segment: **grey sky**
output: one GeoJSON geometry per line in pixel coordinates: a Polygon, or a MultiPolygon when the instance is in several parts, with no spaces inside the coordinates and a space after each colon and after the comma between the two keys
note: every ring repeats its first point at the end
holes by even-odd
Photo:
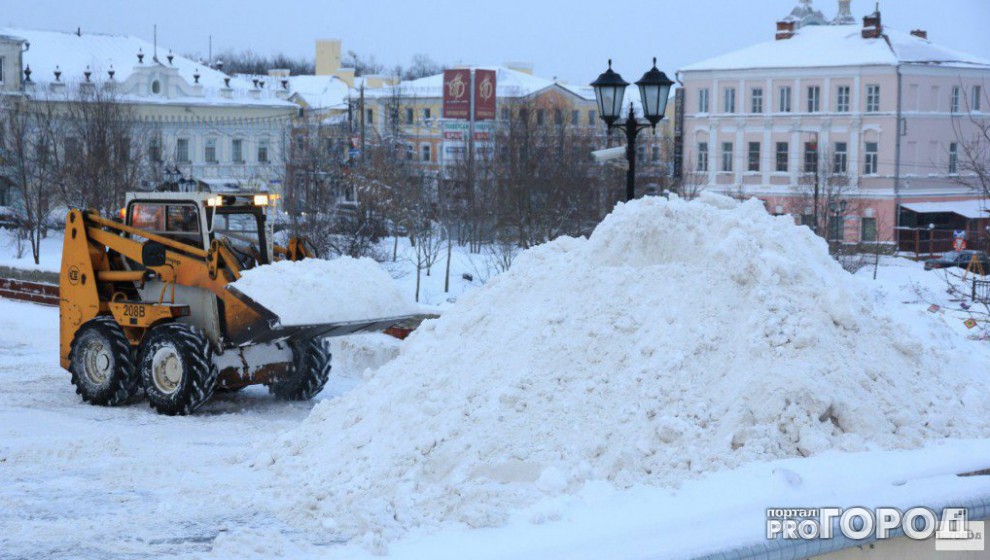
{"type": "MultiPolygon", "coordinates": [[[[532,62],[538,75],[586,83],[594,79],[611,56],[617,69],[631,82],[649,67],[650,57],[658,56],[660,68],[670,73],[681,66],[773,37],[775,20],[786,15],[799,0],[626,0],[622,2],[579,0],[546,1],[540,0],[278,0],[7,0],[0,14],[0,25],[48,29],[93,31],[130,34],[151,40],[153,23],[159,26],[159,45],[180,52],[198,52],[206,56],[209,35],[213,36],[214,52],[228,48],[250,48],[260,53],[282,52],[295,56],[313,57],[313,41],[318,38],[341,38],[345,49],[373,55],[382,63],[407,65],[413,53],[426,53],[440,62],[494,64],[515,60],[532,62]]],[[[919,27],[928,30],[930,39],[943,45],[990,59],[990,38],[985,29],[990,20],[990,0],[881,0],[884,24],[903,30],[919,27]]],[[[853,12],[858,19],[873,7],[874,0],[852,0],[853,12]]],[[[836,11],[837,0],[815,0],[814,4],[830,18],[836,11]]]]}

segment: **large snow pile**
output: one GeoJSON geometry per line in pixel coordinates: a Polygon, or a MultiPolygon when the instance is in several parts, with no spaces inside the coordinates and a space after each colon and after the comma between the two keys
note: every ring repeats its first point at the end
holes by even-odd
{"type": "Polygon", "coordinates": [[[511,511],[544,497],[577,490],[586,480],[607,480],[621,487],[637,484],[672,485],[697,474],[759,460],[812,455],[830,449],[906,448],[947,436],[987,436],[990,394],[980,366],[917,338],[874,306],[866,288],[832,261],[823,242],[788,218],[771,217],[757,201],[742,203],[708,194],[697,201],[646,199],[620,206],[586,239],[562,238],[523,253],[510,270],[416,331],[396,358],[343,398],[319,403],[301,427],[281,437],[275,449],[254,464],[275,470],[281,511],[292,521],[323,528],[333,538],[360,538],[374,549],[410,529],[457,521],[472,526],[500,524],[511,511]]]}
{"type": "Polygon", "coordinates": [[[301,325],[334,322],[345,322],[410,314],[416,311],[407,303],[391,277],[373,259],[341,257],[333,260],[307,259],[300,261],[282,261],[244,271],[241,278],[231,285],[241,292],[278,315],[282,325],[301,325]]]}

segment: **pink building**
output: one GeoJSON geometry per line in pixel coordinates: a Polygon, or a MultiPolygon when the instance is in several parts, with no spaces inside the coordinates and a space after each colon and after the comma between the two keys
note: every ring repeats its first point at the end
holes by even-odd
{"type": "Polygon", "coordinates": [[[935,239],[951,239],[953,230],[967,229],[971,245],[984,242],[988,214],[978,192],[968,185],[960,142],[976,130],[973,120],[990,119],[990,61],[934,45],[923,30],[905,32],[883,27],[879,12],[865,16],[861,27],[850,12],[849,0],[839,0],[839,14],[830,20],[811,6],[811,0],[803,0],[788,17],[778,22],[775,39],[682,68],[679,72],[684,91],[678,125],[684,181],[699,188],[762,198],[773,213],[794,215],[797,220],[816,227],[830,239],[849,242],[903,240],[905,250],[918,237],[927,248],[930,224],[935,224],[935,239]]]}

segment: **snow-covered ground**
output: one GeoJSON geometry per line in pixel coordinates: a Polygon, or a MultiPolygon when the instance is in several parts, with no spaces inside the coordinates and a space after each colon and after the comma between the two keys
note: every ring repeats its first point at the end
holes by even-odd
{"type": "MultiPolygon", "coordinates": [[[[58,309],[0,299],[0,558],[135,558],[169,556],[180,558],[372,558],[384,552],[394,559],[492,558],[680,558],[763,541],[766,507],[957,505],[966,499],[990,495],[990,477],[956,475],[990,468],[990,438],[931,441],[914,450],[825,451],[811,457],[750,462],[733,469],[702,473],[664,487],[635,483],[622,488],[594,479],[572,493],[554,493],[511,513],[501,526],[478,529],[462,525],[413,528],[391,543],[367,535],[347,541],[334,537],[333,516],[324,517],[323,527],[293,523],[285,514],[286,504],[300,503],[284,483],[307,475],[284,477],[284,468],[270,468],[296,450],[286,448],[286,434],[298,429],[322,400],[330,403],[375,377],[365,368],[376,368],[394,357],[403,344],[378,334],[335,339],[332,381],[314,403],[275,402],[261,386],[218,396],[191,417],[158,417],[143,401],[113,409],[82,404],[58,362],[58,309]]],[[[912,337],[970,357],[958,363],[990,364],[990,343],[981,338],[987,325],[969,329],[962,323],[971,314],[961,307],[959,272],[925,272],[918,263],[885,258],[874,281],[869,267],[855,275],[879,307],[908,329],[912,337]]],[[[480,283],[460,280],[464,271],[479,277],[479,259],[455,249],[450,294],[443,294],[443,255],[423,287],[421,301],[442,305],[480,283]]],[[[58,270],[60,236],[56,235],[43,259],[43,268],[58,270]]],[[[409,300],[416,281],[413,269],[398,279],[409,300]]],[[[0,238],[0,264],[22,266],[23,261],[11,263],[0,238]]],[[[403,243],[399,251],[408,256],[412,249],[403,243]]],[[[313,478],[326,478],[327,472],[313,472],[313,478]]]]}
{"type": "MultiPolygon", "coordinates": [[[[254,468],[255,462],[271,460],[268,452],[278,435],[300,424],[315,404],[275,402],[261,387],[219,396],[192,417],[157,416],[143,402],[113,409],[82,404],[57,362],[57,309],[0,299],[0,528],[0,558],[133,558],[171,556],[182,558],[374,558],[364,542],[336,543],[280,521],[273,507],[279,497],[266,493],[272,471],[254,468]]],[[[675,489],[638,486],[619,491],[604,483],[591,484],[576,495],[549,499],[517,513],[503,527],[475,530],[462,528],[431,534],[414,532],[388,547],[389,557],[398,559],[515,558],[679,558],[729,545],[762,541],[766,507],[942,504],[990,493],[989,477],[958,477],[954,475],[990,467],[990,440],[950,441],[911,451],[882,451],[848,454],[830,452],[811,458],[753,464],[690,481],[675,489]]],[[[390,341],[339,341],[333,379],[319,399],[333,399],[360,383],[359,368],[381,362],[390,352],[390,341]]],[[[973,350],[990,354],[974,343],[973,350]]]]}

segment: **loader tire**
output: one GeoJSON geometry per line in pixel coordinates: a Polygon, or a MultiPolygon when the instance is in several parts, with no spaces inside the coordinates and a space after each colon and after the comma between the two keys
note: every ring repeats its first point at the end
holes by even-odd
{"type": "Polygon", "coordinates": [[[323,339],[316,338],[292,344],[293,362],[289,372],[268,385],[270,391],[277,399],[299,401],[311,399],[321,391],[328,381],[331,369],[331,355],[324,345],[323,339]]]}
{"type": "Polygon", "coordinates": [[[140,379],[134,367],[131,347],[123,331],[112,316],[99,316],[84,323],[77,332],[70,346],[69,369],[72,384],[76,386],[76,391],[84,401],[95,405],[114,406],[124,403],[138,391],[140,379]]]}
{"type": "Polygon", "coordinates": [[[218,369],[214,361],[213,349],[201,329],[180,323],[168,323],[153,328],[146,336],[141,346],[139,357],[139,368],[145,391],[151,407],[161,414],[170,415],[186,415],[192,413],[212,397],[218,374],[218,369]]]}

